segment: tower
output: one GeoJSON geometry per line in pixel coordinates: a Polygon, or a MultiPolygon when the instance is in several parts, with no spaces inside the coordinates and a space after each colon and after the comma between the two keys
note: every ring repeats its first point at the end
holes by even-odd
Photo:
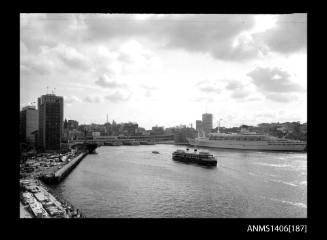
{"type": "Polygon", "coordinates": [[[39,140],[38,142],[40,147],[47,151],[56,151],[61,149],[60,145],[63,134],[63,97],[52,94],[46,94],[38,98],[39,120],[39,140]]]}
{"type": "Polygon", "coordinates": [[[213,127],[213,115],[209,113],[204,113],[206,114],[202,114],[202,127],[204,132],[207,137],[208,135],[211,131],[213,127]]]}

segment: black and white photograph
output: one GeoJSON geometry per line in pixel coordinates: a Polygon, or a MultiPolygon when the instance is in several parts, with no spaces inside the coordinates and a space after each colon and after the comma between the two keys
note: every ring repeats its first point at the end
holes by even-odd
{"type": "Polygon", "coordinates": [[[88,13],[19,13],[19,20],[19,91],[19,148],[19,218],[86,218],[109,219],[120,218],[210,219],[307,218],[307,13],[294,12],[269,14],[212,14],[88,13]]]}

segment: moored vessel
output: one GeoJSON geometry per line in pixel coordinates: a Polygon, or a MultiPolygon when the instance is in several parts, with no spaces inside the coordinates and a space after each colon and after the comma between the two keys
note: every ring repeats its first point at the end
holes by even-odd
{"type": "Polygon", "coordinates": [[[120,141],[112,141],[110,142],[104,142],[104,146],[121,146],[122,144],[122,142],[120,141]]]}
{"type": "Polygon", "coordinates": [[[140,141],[140,145],[155,145],[155,143],[151,141],[140,141]]]}
{"type": "Polygon", "coordinates": [[[133,140],[123,140],[122,143],[124,145],[134,145],[132,146],[140,145],[140,142],[133,140]]]}
{"type": "Polygon", "coordinates": [[[236,149],[253,150],[276,151],[306,151],[306,142],[301,141],[275,137],[254,132],[248,132],[243,130],[239,133],[210,133],[208,137],[200,137],[193,139],[188,139],[188,141],[191,146],[204,147],[215,148],[236,149]]]}

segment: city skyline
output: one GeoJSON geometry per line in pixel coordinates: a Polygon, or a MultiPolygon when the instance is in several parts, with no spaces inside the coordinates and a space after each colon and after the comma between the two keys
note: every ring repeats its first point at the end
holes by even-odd
{"type": "Polygon", "coordinates": [[[254,125],[263,122],[307,121],[306,70],[306,14],[266,15],[158,15],[144,14],[140,15],[110,14],[21,14],[20,71],[21,108],[36,100],[40,96],[46,94],[47,86],[51,92],[55,87],[55,94],[64,97],[64,118],[76,120],[81,124],[105,123],[108,115],[109,122],[136,122],[142,127],[149,129],[154,125],[170,127],[182,124],[195,126],[195,122],[205,111],[214,115],[213,128],[221,118],[221,126],[229,127],[243,124],[254,125]]]}

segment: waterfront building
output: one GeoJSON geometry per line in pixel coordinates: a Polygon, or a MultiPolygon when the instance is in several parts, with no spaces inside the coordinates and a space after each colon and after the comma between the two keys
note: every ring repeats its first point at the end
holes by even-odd
{"type": "Polygon", "coordinates": [[[20,141],[24,143],[28,143],[34,145],[35,143],[35,136],[31,133],[38,129],[38,111],[35,106],[25,106],[20,113],[20,125],[21,137],[20,141]]]}
{"type": "Polygon", "coordinates": [[[74,120],[68,120],[67,125],[68,130],[70,130],[77,129],[79,124],[78,125],[78,121],[74,120]]]}
{"type": "Polygon", "coordinates": [[[175,143],[188,143],[188,140],[186,139],[194,139],[196,137],[197,133],[195,129],[191,127],[183,127],[181,128],[176,128],[174,134],[174,139],[175,143]]]}
{"type": "Polygon", "coordinates": [[[196,120],[196,131],[199,132],[203,131],[202,125],[202,121],[200,120],[196,120]]]}
{"type": "Polygon", "coordinates": [[[213,115],[209,113],[204,113],[206,114],[202,114],[202,127],[206,137],[207,135],[208,137],[208,135],[211,131],[213,127],[213,115]]]}
{"type": "Polygon", "coordinates": [[[137,129],[138,129],[138,125],[137,123],[133,123],[129,122],[130,123],[124,123],[122,127],[123,128],[123,132],[125,135],[132,136],[136,135],[137,129]]]}
{"type": "Polygon", "coordinates": [[[164,133],[164,127],[162,127],[154,126],[153,128],[152,126],[151,135],[163,135],[164,133]]]}
{"type": "Polygon", "coordinates": [[[63,135],[63,97],[52,94],[46,94],[38,98],[39,122],[38,140],[39,146],[43,149],[47,151],[53,151],[60,150],[61,139],[63,135]]]}
{"type": "Polygon", "coordinates": [[[100,132],[92,132],[92,136],[94,140],[95,138],[100,136],[101,135],[100,132]]]}

